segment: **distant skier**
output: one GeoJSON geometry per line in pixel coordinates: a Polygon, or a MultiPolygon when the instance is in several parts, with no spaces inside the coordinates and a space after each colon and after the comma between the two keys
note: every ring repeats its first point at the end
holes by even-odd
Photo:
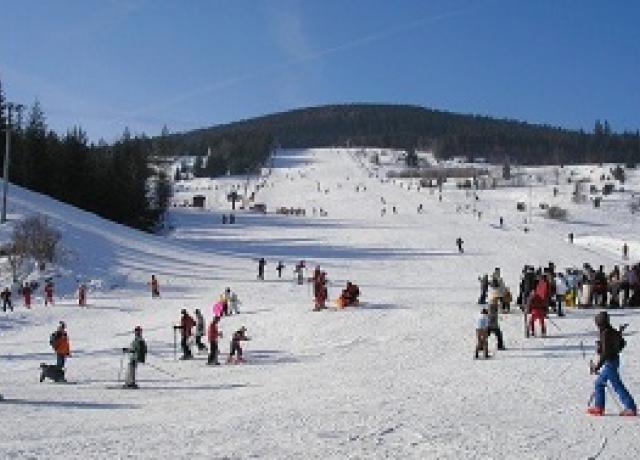
{"type": "Polygon", "coordinates": [[[286,267],[285,266],[282,261],[279,261],[275,268],[278,273],[278,278],[281,278],[282,274],[282,270],[286,267]]]}
{"type": "Polygon", "coordinates": [[[461,237],[459,237],[456,239],[456,243],[459,253],[464,253],[464,251],[463,246],[464,242],[461,237]]]}
{"type": "Polygon", "coordinates": [[[565,316],[562,308],[562,304],[565,298],[565,296],[568,290],[568,285],[564,275],[562,272],[557,272],[555,279],[555,292],[556,310],[559,317],[565,316]]]}
{"type": "Polygon", "coordinates": [[[419,204],[418,208],[417,209],[417,213],[420,214],[423,212],[423,204],[419,204]]]}
{"type": "Polygon", "coordinates": [[[189,339],[192,334],[192,328],[194,327],[195,323],[194,319],[188,314],[186,309],[182,309],[181,314],[180,325],[174,326],[174,329],[179,329],[181,336],[181,347],[183,354],[181,358],[183,360],[191,359],[193,357],[192,354],[189,343],[189,339]]]}
{"type": "Polygon", "coordinates": [[[246,335],[247,328],[243,326],[233,334],[230,346],[230,353],[226,363],[233,363],[235,357],[235,363],[241,363],[245,362],[243,355],[243,350],[241,346],[241,342],[251,340],[246,335]]]}
{"type": "Polygon", "coordinates": [[[77,289],[78,297],[78,305],[81,306],[86,306],[86,296],[87,288],[85,284],[81,282],[78,286],[78,291],[77,289]]]}
{"type": "Polygon", "coordinates": [[[477,339],[475,351],[475,359],[478,359],[478,354],[481,350],[485,359],[489,357],[488,352],[488,312],[486,308],[482,308],[479,316],[476,322],[476,339],[477,339]]]}
{"type": "Polygon", "coordinates": [[[230,314],[239,314],[239,306],[240,302],[236,293],[232,291],[229,297],[228,304],[228,309],[230,314]]]}
{"type": "Polygon", "coordinates": [[[147,346],[145,341],[142,336],[142,330],[141,326],[136,326],[134,330],[134,338],[129,348],[123,348],[123,353],[129,353],[129,358],[127,370],[125,377],[125,381],[124,388],[133,389],[137,389],[138,387],[136,380],[136,371],[138,363],[145,363],[147,351],[147,346]]]}
{"type": "Polygon", "coordinates": [[[227,218],[226,214],[223,214],[222,217],[222,224],[226,224],[227,222],[227,218]]]}
{"type": "Polygon", "coordinates": [[[504,220],[502,216],[500,216],[499,220],[499,224],[500,228],[503,228],[504,220]]]}
{"type": "Polygon", "coordinates": [[[229,224],[235,224],[236,219],[234,214],[230,214],[229,217],[229,224]]]}
{"type": "Polygon", "coordinates": [[[24,306],[29,309],[31,308],[32,289],[30,284],[26,281],[22,289],[22,293],[24,302],[24,306]]]}
{"type": "Polygon", "coordinates": [[[625,242],[622,247],[622,256],[623,260],[628,260],[629,258],[629,253],[628,255],[629,249],[627,243],[625,242]]]}
{"type": "Polygon", "coordinates": [[[45,282],[44,290],[45,296],[45,306],[52,305],[54,304],[53,298],[54,292],[54,285],[52,280],[48,278],[45,282]]]}
{"type": "Polygon", "coordinates": [[[258,274],[257,278],[261,280],[264,280],[264,268],[266,264],[266,260],[262,257],[259,259],[258,260],[258,274]]]}
{"type": "Polygon", "coordinates": [[[156,298],[160,297],[159,284],[159,283],[155,275],[152,275],[149,284],[151,291],[152,298],[156,298]]]}
{"type": "Polygon", "coordinates": [[[593,406],[588,407],[587,414],[599,416],[604,415],[605,403],[605,389],[609,381],[624,407],[620,416],[637,416],[636,404],[620,378],[619,371],[620,362],[619,355],[626,344],[621,331],[613,328],[610,323],[609,316],[606,311],[602,311],[595,316],[594,321],[599,330],[598,353],[598,361],[591,364],[591,373],[598,375],[594,383],[593,406]]]}
{"type": "Polygon", "coordinates": [[[574,240],[574,235],[572,232],[568,234],[568,240],[570,244],[573,244],[574,240]]]}
{"type": "Polygon", "coordinates": [[[219,329],[220,316],[215,316],[210,324],[208,329],[209,353],[207,364],[210,365],[219,365],[218,357],[219,349],[218,343],[218,339],[222,337],[222,333],[219,329]]]}
{"type": "Polygon", "coordinates": [[[70,344],[67,332],[66,331],[66,324],[61,320],[57,329],[50,335],[50,344],[56,355],[56,363],[59,369],[63,369],[65,366],[66,358],[70,356],[70,344]]]}
{"type": "Polygon", "coordinates": [[[196,325],[195,342],[199,351],[203,351],[206,350],[206,345],[202,342],[202,338],[205,333],[205,321],[200,309],[195,309],[196,325]]]}
{"type": "Polygon", "coordinates": [[[11,296],[12,295],[11,291],[9,287],[5,287],[5,288],[0,294],[3,306],[3,311],[6,312],[8,307],[13,313],[13,308],[11,296]]]}
{"type": "Polygon", "coordinates": [[[304,272],[305,264],[304,260],[301,260],[296,266],[294,270],[294,272],[296,275],[297,279],[297,283],[298,285],[302,285],[304,281],[304,272]]]}

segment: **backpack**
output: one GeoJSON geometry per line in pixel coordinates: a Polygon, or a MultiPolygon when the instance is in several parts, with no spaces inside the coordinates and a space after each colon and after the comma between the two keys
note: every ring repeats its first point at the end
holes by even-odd
{"type": "Polygon", "coordinates": [[[145,363],[146,356],[147,352],[147,348],[146,343],[143,339],[140,339],[140,344],[136,358],[136,361],[140,363],[145,363]]]}
{"type": "Polygon", "coordinates": [[[55,331],[50,335],[50,340],[49,342],[51,347],[55,349],[55,343],[58,337],[58,333],[59,332],[55,331]]]}
{"type": "Polygon", "coordinates": [[[626,341],[622,335],[622,331],[618,330],[615,330],[616,334],[617,341],[616,345],[617,353],[619,353],[623,350],[626,345],[626,341]]]}

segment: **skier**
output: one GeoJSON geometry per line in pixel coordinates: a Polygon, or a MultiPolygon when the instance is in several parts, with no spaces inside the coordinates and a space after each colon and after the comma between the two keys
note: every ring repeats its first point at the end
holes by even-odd
{"type": "Polygon", "coordinates": [[[487,297],[489,282],[488,278],[488,274],[485,273],[482,277],[477,277],[480,282],[480,287],[481,291],[480,296],[477,303],[482,305],[487,303],[487,297]]]}
{"type": "Polygon", "coordinates": [[[556,288],[555,291],[555,298],[556,302],[557,314],[559,317],[563,317],[564,315],[562,308],[562,303],[568,290],[568,286],[567,282],[563,273],[559,272],[556,274],[555,281],[556,288]]]}
{"type": "Polygon", "coordinates": [[[195,342],[199,351],[205,351],[207,346],[202,343],[202,338],[205,333],[205,321],[203,316],[200,310],[196,308],[195,313],[196,321],[196,325],[195,342]]]}
{"type": "Polygon", "coordinates": [[[477,340],[475,352],[475,359],[477,359],[479,351],[483,351],[483,355],[485,359],[489,357],[488,352],[488,312],[486,308],[482,308],[479,316],[476,322],[476,336],[477,340]]]}
{"type": "Polygon", "coordinates": [[[235,216],[234,214],[230,214],[229,217],[229,224],[235,224],[235,216]]]}
{"type": "Polygon", "coordinates": [[[230,314],[232,313],[239,314],[239,306],[240,302],[238,298],[236,293],[232,291],[228,301],[228,307],[230,314]]]}
{"type": "Polygon", "coordinates": [[[257,278],[261,280],[264,280],[264,268],[266,264],[266,260],[262,257],[258,260],[258,274],[257,278]]]}
{"type": "Polygon", "coordinates": [[[535,320],[539,321],[541,325],[541,330],[542,336],[546,336],[545,318],[547,314],[549,302],[548,300],[549,292],[549,286],[546,277],[540,274],[535,288],[532,292],[528,300],[527,306],[525,311],[530,314],[528,329],[531,335],[535,336],[535,320]]]}
{"type": "Polygon", "coordinates": [[[494,298],[489,305],[488,316],[487,339],[491,334],[495,334],[497,339],[497,346],[498,350],[503,350],[505,349],[503,341],[503,337],[502,332],[499,326],[498,309],[498,300],[494,298]]]}
{"type": "Polygon", "coordinates": [[[29,309],[31,308],[31,300],[32,290],[30,284],[26,281],[22,289],[22,293],[24,301],[24,306],[29,309]]]}
{"type": "Polygon", "coordinates": [[[3,311],[6,312],[8,307],[13,313],[13,307],[11,297],[12,293],[9,287],[5,287],[5,288],[0,294],[1,299],[3,304],[3,311]]]}
{"type": "Polygon", "coordinates": [[[574,235],[572,232],[568,234],[568,240],[570,244],[573,244],[574,240],[574,235]]]}
{"type": "Polygon", "coordinates": [[[125,381],[124,388],[133,389],[137,389],[138,387],[136,380],[136,371],[138,363],[145,363],[147,351],[147,346],[145,341],[142,336],[142,330],[141,326],[136,326],[134,330],[134,338],[129,348],[123,348],[123,353],[129,353],[129,360],[126,374],[125,375],[125,381]]]}
{"type": "Polygon", "coordinates": [[[53,298],[54,290],[54,285],[51,279],[47,279],[45,282],[44,290],[45,296],[45,306],[52,305],[54,304],[53,298]]]}
{"type": "Polygon", "coordinates": [[[191,359],[193,356],[189,344],[189,339],[192,334],[192,329],[195,324],[195,322],[192,317],[188,314],[186,309],[181,309],[181,317],[180,324],[173,327],[180,330],[181,338],[181,346],[183,354],[181,358],[183,360],[191,359]]]}
{"type": "Polygon", "coordinates": [[[285,267],[285,266],[282,261],[279,261],[276,267],[276,271],[278,272],[278,278],[281,278],[282,272],[282,271],[285,267]]]}
{"type": "Polygon", "coordinates": [[[222,217],[222,224],[226,224],[227,223],[227,219],[226,214],[223,214],[222,217]]]}
{"type": "Polygon", "coordinates": [[[66,324],[61,320],[57,329],[50,335],[50,344],[56,355],[56,363],[59,369],[63,369],[65,366],[66,357],[70,356],[70,344],[67,332],[66,331],[66,324]]]}
{"type": "Polygon", "coordinates": [[[304,280],[304,272],[305,264],[304,260],[301,260],[295,267],[294,272],[297,276],[297,283],[298,285],[302,285],[304,280]]]}
{"type": "Polygon", "coordinates": [[[504,220],[502,216],[500,216],[499,220],[499,224],[500,228],[503,228],[504,220]]]}
{"type": "Polygon", "coordinates": [[[626,344],[621,331],[614,329],[611,325],[607,311],[602,311],[595,316],[594,320],[599,332],[599,339],[597,343],[598,359],[597,363],[591,363],[591,373],[598,375],[594,383],[593,405],[587,408],[587,414],[599,416],[604,414],[605,404],[605,388],[609,381],[624,407],[620,416],[637,416],[636,404],[621,380],[619,373],[620,360],[619,355],[626,344]]]}
{"type": "Polygon", "coordinates": [[[78,305],[81,306],[86,306],[86,290],[87,292],[86,286],[84,283],[80,283],[78,287],[78,305]]]}
{"type": "Polygon", "coordinates": [[[342,308],[353,305],[358,305],[359,301],[358,298],[360,293],[359,288],[356,284],[347,281],[346,287],[342,291],[341,295],[337,302],[338,303],[338,307],[342,308]]]}
{"type": "Polygon", "coordinates": [[[461,237],[458,237],[456,240],[456,244],[458,248],[459,253],[464,253],[463,244],[464,243],[461,237]]]}
{"type": "Polygon", "coordinates": [[[243,341],[247,341],[251,339],[245,335],[247,330],[245,326],[243,326],[233,334],[230,347],[230,353],[226,363],[233,363],[235,358],[235,363],[241,363],[245,362],[243,355],[243,351],[240,343],[243,341]]]}
{"type": "Polygon", "coordinates": [[[152,274],[151,280],[148,284],[150,285],[152,298],[156,298],[160,297],[159,286],[159,284],[157,279],[154,274],[153,276],[152,274]]]}
{"type": "Polygon", "coordinates": [[[622,256],[623,260],[628,260],[629,257],[628,254],[629,249],[627,243],[625,242],[622,247],[622,256]]]}
{"type": "Polygon", "coordinates": [[[209,326],[208,331],[208,340],[210,345],[209,350],[209,354],[207,364],[210,365],[220,365],[218,358],[219,349],[218,344],[218,339],[222,337],[222,333],[223,332],[219,331],[218,325],[220,320],[220,316],[215,316],[209,326]]]}

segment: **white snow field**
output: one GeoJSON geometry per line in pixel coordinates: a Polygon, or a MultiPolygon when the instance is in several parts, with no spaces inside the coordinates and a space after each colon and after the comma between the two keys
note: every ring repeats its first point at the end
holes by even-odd
{"type": "MultiPolygon", "coordinates": [[[[207,209],[173,208],[168,218],[170,229],[161,237],[134,231],[17,187],[10,187],[11,221],[35,212],[46,214],[61,231],[69,256],[57,272],[57,304],[45,309],[39,290],[35,308],[27,311],[15,295],[16,312],[0,315],[0,417],[0,458],[392,458],[640,459],[640,426],[637,418],[591,417],[584,414],[594,381],[588,370],[596,336],[592,310],[569,309],[565,319],[551,315],[547,338],[523,339],[523,320],[517,308],[500,317],[507,350],[497,353],[494,337],[490,341],[491,360],[473,360],[480,275],[498,266],[514,294],[523,264],[543,265],[553,260],[558,267],[622,264],[620,246],[628,241],[633,262],[640,258],[639,218],[628,211],[629,189],[640,189],[637,176],[630,177],[625,192],[605,197],[601,208],[569,203],[572,185],[564,183],[554,199],[551,184],[532,187],[533,201],[560,205],[570,210],[567,222],[548,220],[535,212],[528,234],[514,203],[530,199],[528,187],[478,191],[482,219],[473,216],[468,194],[447,184],[440,203],[437,191],[371,177],[353,150],[318,149],[278,152],[270,177],[249,179],[250,191],[258,179],[267,182],[255,197],[269,208],[265,215],[238,210],[235,225],[221,225],[221,216],[231,208],[225,197],[231,184],[245,185],[244,179],[229,177],[214,181],[193,180],[175,195],[177,203],[199,192],[207,196],[207,209]],[[223,360],[233,331],[245,324],[252,339],[245,345],[247,364],[208,367],[203,353],[190,361],[174,361],[172,325],[178,320],[180,308],[201,309],[210,321],[212,303],[227,285],[240,294],[241,314],[221,319],[223,360]],[[302,258],[310,269],[317,263],[328,273],[330,306],[348,279],[360,284],[362,307],[313,312],[310,286],[293,284],[292,265],[302,258]],[[150,350],[148,364],[139,367],[139,391],[116,389],[122,348],[129,345],[135,325],[142,325],[150,350]],[[55,362],[48,338],[60,320],[66,320],[73,352],[66,365],[69,384],[38,383],[40,362],[55,362]],[[93,281],[86,310],[75,305],[73,287],[76,277],[93,281]],[[280,206],[306,208],[306,217],[277,215],[271,211],[280,206]],[[159,278],[162,298],[151,300],[147,283],[152,273],[159,278]],[[267,258],[266,281],[256,281],[256,258],[267,258]],[[287,265],[281,281],[274,268],[279,259],[287,265]],[[459,255],[454,240],[463,237],[465,252],[459,255]],[[312,207],[323,208],[327,217],[313,216],[312,207]],[[381,196],[387,201],[387,215],[381,216],[381,196]],[[575,233],[575,245],[567,243],[567,233],[575,233]],[[497,227],[498,215],[505,218],[504,228],[497,227]]],[[[611,310],[614,325],[630,322],[620,373],[631,392],[640,399],[639,310],[611,310]]],[[[608,393],[607,415],[620,411],[608,393]]],[[[565,166],[588,174],[588,168],[565,166]]]]}

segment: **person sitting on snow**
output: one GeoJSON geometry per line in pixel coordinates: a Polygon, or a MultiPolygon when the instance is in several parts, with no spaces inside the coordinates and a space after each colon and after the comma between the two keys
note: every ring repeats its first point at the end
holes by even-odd
{"type": "Polygon", "coordinates": [[[236,363],[240,363],[245,362],[243,355],[243,350],[241,346],[241,341],[248,341],[251,339],[245,335],[247,330],[245,326],[243,326],[234,333],[231,340],[230,349],[230,353],[226,363],[230,363],[234,362],[234,357],[236,363]]]}
{"type": "Polygon", "coordinates": [[[342,292],[340,298],[342,306],[358,305],[358,298],[360,293],[359,288],[357,285],[348,281],[346,287],[342,292]]]}

